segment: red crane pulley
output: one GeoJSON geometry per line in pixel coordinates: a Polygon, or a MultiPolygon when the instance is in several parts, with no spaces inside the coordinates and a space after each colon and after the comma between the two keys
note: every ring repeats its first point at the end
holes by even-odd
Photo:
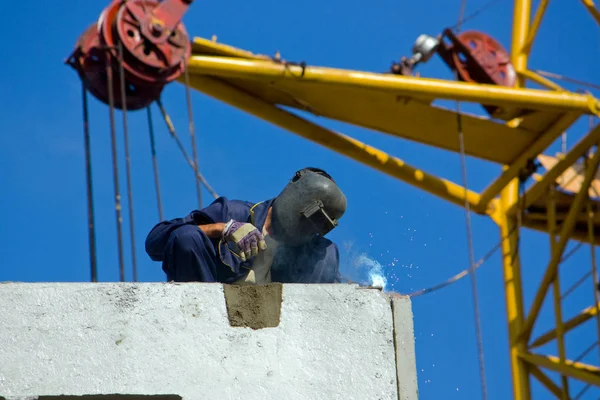
{"type": "Polygon", "coordinates": [[[165,85],[177,79],[184,71],[191,52],[191,42],[181,20],[193,0],[165,0],[161,2],[153,0],[114,0],[102,13],[98,21],[87,29],[78,40],[75,51],[69,58],[68,63],[76,70],[90,92],[102,102],[109,105],[109,90],[111,90],[115,108],[122,109],[123,105],[121,99],[121,83],[118,78],[121,66],[124,71],[127,109],[134,110],[146,107],[159,97],[165,85]]]}

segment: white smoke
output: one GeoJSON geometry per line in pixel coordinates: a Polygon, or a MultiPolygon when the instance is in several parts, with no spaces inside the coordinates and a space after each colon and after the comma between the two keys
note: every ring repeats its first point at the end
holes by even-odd
{"type": "Polygon", "coordinates": [[[368,286],[381,287],[384,291],[388,285],[388,280],[384,273],[383,265],[363,252],[356,249],[353,242],[347,240],[341,247],[341,265],[340,271],[345,281],[355,282],[363,286],[368,286]]]}
{"type": "Polygon", "coordinates": [[[376,287],[380,287],[385,290],[387,283],[387,279],[383,272],[383,266],[377,261],[371,258],[365,254],[361,254],[357,257],[356,257],[353,264],[361,269],[363,268],[367,270],[368,275],[369,279],[369,285],[376,287]]]}

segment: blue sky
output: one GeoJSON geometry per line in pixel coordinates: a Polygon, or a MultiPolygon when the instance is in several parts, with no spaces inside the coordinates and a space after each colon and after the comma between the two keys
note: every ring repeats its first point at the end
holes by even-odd
{"type": "MultiPolygon", "coordinates": [[[[2,31],[15,33],[2,46],[11,59],[0,64],[0,79],[3,96],[0,143],[0,180],[3,186],[0,239],[0,281],[89,281],[89,268],[80,82],[74,72],[63,64],[81,32],[97,18],[106,2],[64,1],[59,8],[56,2],[12,2],[5,6],[11,17],[4,21],[2,31]]],[[[218,193],[227,197],[257,201],[275,196],[296,169],[313,165],[329,170],[348,196],[349,206],[341,225],[330,237],[342,247],[342,271],[348,275],[366,274],[351,266],[357,255],[363,254],[382,265],[390,289],[407,292],[440,283],[468,266],[464,210],[194,91],[193,103],[201,170],[218,193]]],[[[421,32],[433,35],[456,23],[460,1],[435,0],[431,2],[311,0],[287,2],[264,0],[257,2],[195,2],[184,21],[190,34],[208,38],[216,34],[220,42],[268,55],[280,50],[284,58],[314,65],[373,71],[386,70],[400,55],[409,55],[414,40],[421,32]]],[[[421,399],[480,399],[470,279],[464,279],[444,290],[414,299],[417,361],[421,399]]],[[[530,66],[591,81],[597,78],[599,41],[598,28],[579,2],[551,2],[533,50],[530,66]]],[[[99,275],[101,281],[119,280],[107,108],[93,99],[90,106],[99,275]]],[[[505,399],[511,396],[501,259],[496,254],[479,270],[478,275],[489,399],[505,399]]],[[[146,234],[158,220],[145,112],[129,113],[135,225],[139,277],[140,281],[165,281],[159,263],[152,263],[142,249],[146,234]]],[[[197,206],[193,176],[154,108],[157,149],[166,218],[182,217],[197,206]]],[[[339,123],[324,121],[326,125],[363,140],[429,172],[461,182],[459,156],[339,123]]],[[[526,304],[530,303],[547,260],[547,236],[526,231],[522,243],[526,304]]],[[[487,31],[508,48],[510,44],[512,2],[504,0],[463,27],[487,31]]],[[[189,150],[184,87],[175,84],[166,89],[164,103],[189,150]]],[[[499,230],[489,218],[473,217],[475,256],[477,260],[499,241],[499,230]]],[[[589,268],[589,249],[583,247],[562,269],[563,291],[589,268]]],[[[481,191],[499,171],[498,167],[470,159],[468,166],[470,188],[481,191]]],[[[567,339],[568,352],[575,357],[596,339],[592,322],[567,339]]],[[[565,301],[564,316],[570,316],[593,301],[590,281],[565,301]]],[[[125,260],[130,264],[122,134],[119,130],[120,178],[124,211],[125,260]]],[[[436,58],[419,70],[424,75],[451,79],[449,70],[436,58]]],[[[545,306],[537,333],[551,326],[553,316],[545,306]]],[[[569,132],[570,144],[580,137],[588,122],[579,123],[569,132]]],[[[483,0],[467,1],[467,15],[485,4],[483,0]]],[[[597,350],[583,360],[597,364],[597,350]]],[[[534,381],[534,394],[547,395],[534,381]]],[[[552,344],[543,351],[556,354],[552,344]]],[[[211,196],[203,192],[205,205],[211,196]]]]}

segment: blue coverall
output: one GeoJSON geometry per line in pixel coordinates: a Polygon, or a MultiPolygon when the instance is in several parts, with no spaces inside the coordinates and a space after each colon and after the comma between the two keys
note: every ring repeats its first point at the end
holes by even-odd
{"type": "MultiPolygon", "coordinates": [[[[232,283],[247,275],[252,266],[253,259],[243,262],[230,251],[227,243],[219,239],[212,239],[199,229],[198,225],[226,222],[232,219],[251,223],[262,231],[268,211],[274,199],[255,204],[248,202],[220,197],[207,207],[201,210],[195,210],[185,217],[162,222],[153,227],[147,237],[145,244],[146,251],[152,260],[162,262],[162,269],[166,273],[168,281],[187,282],[211,282],[232,283]]],[[[318,237],[302,247],[289,247],[281,245],[277,248],[271,269],[271,278],[273,282],[290,283],[338,283],[342,281],[339,272],[339,251],[337,245],[324,237],[318,237]]]]}

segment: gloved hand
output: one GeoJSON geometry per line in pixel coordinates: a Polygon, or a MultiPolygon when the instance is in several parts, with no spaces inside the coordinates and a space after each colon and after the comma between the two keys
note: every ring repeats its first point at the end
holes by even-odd
{"type": "Polygon", "coordinates": [[[226,225],[223,231],[223,239],[230,243],[234,243],[238,248],[240,252],[239,257],[244,261],[251,257],[256,256],[260,250],[265,250],[267,246],[264,237],[253,224],[231,220],[226,225]]]}

